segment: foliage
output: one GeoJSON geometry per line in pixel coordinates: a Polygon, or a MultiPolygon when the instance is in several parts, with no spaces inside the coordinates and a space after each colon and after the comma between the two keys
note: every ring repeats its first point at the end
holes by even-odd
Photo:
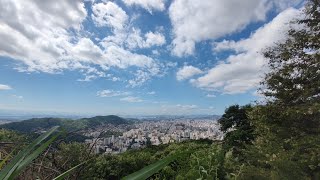
{"type": "MultiPolygon", "coordinates": [[[[185,179],[191,176],[196,177],[201,177],[199,173],[193,175],[189,173],[192,167],[191,161],[196,162],[196,157],[204,160],[197,165],[210,169],[214,169],[210,163],[206,162],[207,156],[207,152],[210,152],[214,147],[210,141],[187,141],[189,142],[176,143],[168,145],[153,146],[151,147],[139,150],[130,150],[124,153],[117,155],[100,155],[94,160],[86,167],[86,174],[83,174],[82,178],[99,179],[119,179],[137,171],[148,165],[155,163],[159,160],[168,157],[175,154],[179,154],[176,160],[166,166],[158,173],[154,174],[150,179],[173,179],[176,177],[180,177],[185,179]]],[[[198,168],[193,170],[198,172],[198,168]]]]}
{"type": "Polygon", "coordinates": [[[274,98],[274,103],[282,105],[294,105],[307,104],[319,102],[320,82],[319,83],[320,75],[319,71],[320,67],[320,51],[319,53],[320,45],[320,23],[319,0],[313,0],[308,2],[305,8],[305,18],[293,22],[294,25],[298,24],[301,28],[292,28],[288,33],[288,39],[283,43],[281,43],[276,46],[270,48],[264,53],[265,57],[269,59],[270,72],[266,75],[265,79],[262,83],[266,89],[264,92],[266,96],[274,98]]]}
{"type": "Polygon", "coordinates": [[[145,167],[142,169],[123,178],[123,180],[141,180],[146,179],[153,175],[171,163],[178,157],[178,154],[173,154],[158,161],[145,167]]]}
{"type": "Polygon", "coordinates": [[[251,105],[241,106],[237,105],[233,105],[229,107],[228,107],[223,115],[219,120],[221,127],[220,129],[226,133],[225,137],[224,142],[225,149],[235,148],[240,149],[238,148],[243,148],[245,144],[251,143],[251,142],[254,138],[254,132],[253,134],[254,129],[251,124],[247,115],[248,112],[252,109],[251,105]]]}
{"type": "Polygon", "coordinates": [[[10,130],[4,129],[0,129],[0,142],[20,142],[26,139],[26,137],[24,135],[16,133],[16,132],[10,130]]]}
{"type": "Polygon", "coordinates": [[[86,124],[86,127],[90,127],[90,128],[98,126],[105,124],[111,124],[116,125],[127,124],[131,123],[129,121],[123,118],[114,115],[111,115],[107,116],[97,116],[90,118],[84,118],[79,120],[86,124]]]}
{"type": "Polygon", "coordinates": [[[80,130],[86,128],[93,128],[106,124],[118,125],[125,124],[130,124],[131,122],[127,120],[117,116],[111,115],[107,116],[98,116],[90,118],[84,118],[76,120],[57,118],[35,118],[18,122],[14,122],[1,125],[0,124],[0,128],[3,128],[17,131],[25,133],[27,133],[45,130],[49,129],[55,126],[59,126],[67,130],[68,131],[75,131],[80,130]]]}
{"type": "Polygon", "coordinates": [[[59,134],[56,134],[51,137],[52,138],[46,139],[50,136],[58,129],[58,127],[54,127],[45,133],[40,136],[29,145],[16,155],[0,172],[0,179],[6,180],[7,179],[12,179],[19,175],[20,172],[37,157],[57,138],[59,134]]]}
{"type": "MultiPolygon", "coordinates": [[[[248,117],[254,126],[257,137],[252,146],[247,146],[242,158],[246,160],[241,171],[238,168],[239,179],[319,179],[320,177],[320,114],[320,67],[320,8],[318,0],[308,1],[305,10],[305,18],[292,22],[304,27],[296,29],[292,28],[288,33],[288,40],[271,48],[264,53],[265,57],[269,59],[270,72],[266,75],[265,79],[262,83],[264,88],[263,92],[268,99],[265,105],[259,105],[255,107],[249,112],[248,117]]],[[[238,161],[238,165],[242,163],[238,161]]]]}

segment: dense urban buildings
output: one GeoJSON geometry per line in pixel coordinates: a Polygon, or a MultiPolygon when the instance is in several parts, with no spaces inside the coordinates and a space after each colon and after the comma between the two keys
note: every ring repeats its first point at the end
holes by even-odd
{"type": "Polygon", "coordinates": [[[166,144],[176,142],[180,142],[191,139],[192,140],[204,139],[217,140],[223,140],[223,133],[219,130],[220,126],[216,120],[208,119],[181,119],[175,120],[160,120],[154,121],[150,120],[146,120],[130,125],[115,128],[107,126],[92,130],[83,134],[89,137],[93,137],[86,140],[86,143],[93,145],[96,153],[112,153],[112,154],[124,152],[129,149],[136,149],[145,147],[151,145],[155,145],[166,144]]]}

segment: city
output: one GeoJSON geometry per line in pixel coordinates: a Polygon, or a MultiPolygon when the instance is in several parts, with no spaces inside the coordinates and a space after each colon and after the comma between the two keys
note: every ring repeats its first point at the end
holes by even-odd
{"type": "Polygon", "coordinates": [[[90,139],[86,139],[85,142],[89,144],[93,147],[95,153],[106,153],[115,154],[127,151],[129,149],[137,149],[145,147],[149,145],[156,145],[165,144],[184,141],[188,140],[211,139],[209,140],[219,141],[223,139],[224,135],[219,129],[220,127],[219,123],[215,120],[209,119],[180,119],[176,120],[164,120],[154,121],[146,120],[136,123],[133,125],[121,126],[117,128],[108,126],[101,127],[87,132],[83,134],[88,137],[93,137],[90,139]],[[101,137],[101,135],[110,129],[118,131],[113,134],[109,134],[109,137],[101,137]],[[118,136],[114,134],[122,134],[118,136]]]}

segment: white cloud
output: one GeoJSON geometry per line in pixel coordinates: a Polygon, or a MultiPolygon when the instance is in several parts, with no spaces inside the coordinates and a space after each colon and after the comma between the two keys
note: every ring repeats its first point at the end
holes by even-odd
{"type": "Polygon", "coordinates": [[[274,7],[278,9],[282,9],[289,6],[297,4],[303,0],[297,0],[293,1],[289,0],[270,0],[227,0],[229,1],[219,0],[202,1],[196,0],[176,0],[170,5],[169,12],[171,22],[173,26],[174,39],[172,43],[173,47],[172,54],[179,56],[190,55],[194,53],[196,43],[205,40],[213,40],[242,30],[249,24],[253,22],[265,20],[267,12],[274,7]]]}
{"type": "Polygon", "coordinates": [[[152,10],[162,11],[165,10],[165,0],[123,0],[124,3],[128,6],[134,6],[132,5],[140,6],[145,9],[149,11],[151,14],[152,12],[152,10]]]}
{"type": "Polygon", "coordinates": [[[214,107],[200,107],[194,104],[175,104],[177,105],[170,104],[166,104],[168,103],[161,105],[161,109],[157,112],[161,112],[163,114],[181,115],[184,115],[189,114],[187,115],[196,114],[212,114],[214,109],[214,107]]]}
{"type": "Polygon", "coordinates": [[[213,98],[217,96],[213,94],[207,94],[206,97],[213,98]]]}
{"type": "Polygon", "coordinates": [[[31,71],[40,70],[46,72],[52,72],[57,69],[64,68],[66,64],[74,64],[71,62],[63,62],[58,58],[63,55],[67,55],[64,48],[73,44],[70,43],[71,39],[69,35],[68,29],[74,29],[80,31],[82,22],[85,18],[87,14],[82,1],[66,1],[62,0],[54,1],[0,1],[0,39],[3,39],[0,43],[0,56],[7,56],[22,61],[27,66],[26,70],[31,71]]]}
{"type": "Polygon", "coordinates": [[[187,105],[177,104],[176,107],[184,109],[195,109],[199,107],[196,105],[187,105]]]}
{"type": "Polygon", "coordinates": [[[152,54],[156,56],[159,56],[160,54],[161,53],[157,50],[152,50],[152,54]]]}
{"type": "Polygon", "coordinates": [[[110,79],[114,82],[122,80],[118,77],[112,77],[112,79],[110,79]]]}
{"type": "Polygon", "coordinates": [[[191,66],[185,66],[181,68],[180,68],[177,73],[176,76],[177,80],[181,81],[187,79],[188,79],[196,75],[203,73],[201,70],[195,67],[191,66]]]}
{"type": "Polygon", "coordinates": [[[149,91],[151,92],[147,92],[147,94],[152,95],[156,94],[156,92],[154,91],[149,91]]]}
{"type": "MultiPolygon", "coordinates": [[[[98,43],[96,43],[85,35],[89,33],[83,30],[82,24],[87,15],[83,1],[75,1],[69,2],[63,0],[53,1],[6,1],[0,1],[0,40],[0,56],[6,56],[21,62],[16,69],[23,71],[32,72],[37,71],[49,73],[59,73],[65,70],[78,70],[86,76],[78,81],[89,81],[101,77],[105,77],[105,72],[112,67],[123,69],[130,67],[134,67],[142,72],[148,73],[149,79],[157,75],[156,72],[160,72],[161,63],[147,56],[131,52],[124,46],[109,41],[97,39],[98,43]],[[60,12],[56,14],[53,12],[60,12]]],[[[127,28],[126,16],[121,8],[111,2],[105,3],[93,4],[93,11],[98,11],[95,15],[96,23],[105,24],[118,31],[122,28],[127,28]],[[111,11],[106,12],[106,9],[111,11]],[[97,16],[104,15],[103,17],[97,16]]],[[[124,35],[128,34],[122,32],[117,34],[124,35]]]]}
{"type": "Polygon", "coordinates": [[[139,102],[143,102],[143,100],[138,97],[130,96],[122,98],[121,97],[120,101],[133,102],[131,103],[139,102]]]}
{"type": "Polygon", "coordinates": [[[8,85],[0,84],[0,90],[11,90],[12,88],[8,85]]]}
{"type": "Polygon", "coordinates": [[[130,92],[115,91],[106,89],[106,90],[99,91],[97,92],[97,96],[102,97],[111,97],[122,96],[126,96],[130,94],[130,92]]]}
{"type": "Polygon", "coordinates": [[[17,99],[22,100],[23,98],[23,96],[19,95],[13,95],[11,96],[17,99]]]}
{"type": "Polygon", "coordinates": [[[131,87],[141,86],[143,83],[149,80],[150,80],[151,77],[149,72],[144,71],[140,70],[137,70],[136,74],[135,72],[135,78],[128,81],[128,86],[131,87]]]}
{"type": "Polygon", "coordinates": [[[141,30],[136,28],[132,28],[132,30],[128,32],[127,33],[126,31],[127,35],[116,35],[116,37],[112,36],[108,37],[110,39],[120,45],[124,45],[128,47],[129,49],[142,48],[149,48],[153,46],[161,46],[165,44],[166,43],[165,36],[159,32],[152,32],[150,31],[145,34],[143,38],[141,31],[141,30]]]}
{"type": "Polygon", "coordinates": [[[166,43],[165,36],[158,32],[152,33],[154,32],[149,32],[145,34],[146,41],[145,39],[145,45],[146,47],[150,47],[155,45],[160,46],[166,43]]]}
{"type": "Polygon", "coordinates": [[[224,41],[214,44],[214,51],[231,50],[235,51],[235,54],[229,56],[225,62],[219,62],[219,64],[209,70],[207,74],[192,81],[193,84],[197,87],[208,90],[220,91],[229,94],[242,93],[257,87],[266,69],[267,60],[263,56],[261,52],[264,48],[272,46],[276,42],[283,41],[286,37],[286,33],[289,28],[288,22],[294,18],[299,16],[300,11],[293,9],[287,9],[281,13],[269,23],[260,28],[248,38],[236,42],[234,41],[224,41]]]}
{"type": "Polygon", "coordinates": [[[115,29],[113,30],[122,30],[124,27],[128,19],[128,17],[125,11],[124,11],[116,4],[110,1],[103,3],[105,2],[93,4],[92,9],[93,12],[92,17],[93,20],[97,26],[109,26],[113,28],[115,29]]]}

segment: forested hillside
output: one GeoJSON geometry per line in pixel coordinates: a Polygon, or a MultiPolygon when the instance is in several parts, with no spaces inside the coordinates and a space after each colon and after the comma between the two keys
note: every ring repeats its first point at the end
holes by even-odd
{"type": "Polygon", "coordinates": [[[17,131],[27,133],[33,132],[41,130],[46,130],[51,128],[55,126],[59,126],[67,130],[73,131],[82,129],[87,128],[93,128],[106,124],[118,125],[123,124],[128,124],[132,123],[132,122],[120,117],[112,115],[108,115],[110,116],[98,116],[90,118],[84,118],[76,120],[57,118],[35,118],[18,122],[7,123],[7,124],[0,125],[0,128],[3,128],[17,131]]]}

